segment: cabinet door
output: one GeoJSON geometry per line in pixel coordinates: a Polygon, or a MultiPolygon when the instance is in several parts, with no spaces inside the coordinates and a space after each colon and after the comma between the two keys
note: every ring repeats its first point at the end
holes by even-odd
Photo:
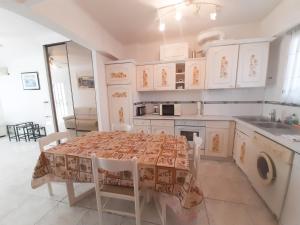
{"type": "Polygon", "coordinates": [[[118,84],[129,84],[131,81],[131,79],[135,73],[135,65],[132,63],[124,63],[122,64],[114,64],[106,65],[106,74],[107,84],[111,85],[118,84]]]}
{"type": "Polygon", "coordinates": [[[231,45],[227,46],[223,46],[213,47],[209,49],[207,53],[206,74],[206,88],[209,89],[235,88],[237,69],[238,56],[238,52],[239,46],[237,45],[231,45]]]}
{"type": "Polygon", "coordinates": [[[152,65],[146,65],[144,66],[137,66],[137,75],[136,73],[137,79],[136,78],[137,83],[137,91],[144,91],[153,90],[153,80],[154,66],[152,65]]]}
{"type": "Polygon", "coordinates": [[[151,127],[146,125],[134,125],[134,132],[139,133],[150,134],[151,132],[151,127]]]}
{"type": "Polygon", "coordinates": [[[205,155],[209,156],[226,157],[228,156],[228,135],[229,137],[228,131],[229,133],[228,129],[216,128],[206,128],[206,146],[205,155]]]}
{"type": "Polygon", "coordinates": [[[152,134],[165,134],[174,135],[174,127],[157,126],[152,126],[152,134]]]}
{"type": "Polygon", "coordinates": [[[234,147],[234,154],[233,156],[237,165],[241,168],[243,172],[247,174],[247,166],[249,161],[248,157],[249,145],[250,144],[249,139],[246,135],[239,131],[236,131],[234,147]]]}
{"type": "Polygon", "coordinates": [[[198,60],[196,61],[188,61],[185,63],[186,67],[186,81],[187,89],[204,89],[205,81],[205,66],[206,61],[204,60],[198,60]]]}
{"type": "Polygon", "coordinates": [[[263,43],[258,43],[244,44],[240,45],[239,54],[239,58],[237,78],[237,87],[261,87],[265,86],[266,81],[268,61],[269,49],[269,45],[268,41],[263,43]]]}
{"type": "Polygon", "coordinates": [[[157,90],[174,90],[175,88],[175,63],[170,63],[166,64],[158,64],[154,66],[154,89],[157,90]]]}
{"type": "Polygon", "coordinates": [[[130,86],[126,85],[113,85],[108,87],[109,111],[110,115],[110,119],[111,127],[113,124],[118,125],[127,124],[131,124],[132,112],[131,95],[130,90],[130,86]]]}

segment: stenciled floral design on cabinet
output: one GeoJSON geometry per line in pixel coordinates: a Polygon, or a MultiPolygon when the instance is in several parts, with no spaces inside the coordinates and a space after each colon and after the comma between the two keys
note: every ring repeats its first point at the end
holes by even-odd
{"type": "Polygon", "coordinates": [[[167,85],[167,73],[165,69],[162,69],[161,74],[161,79],[162,77],[161,82],[162,87],[166,87],[167,85]]]}
{"type": "Polygon", "coordinates": [[[113,72],[112,74],[111,72],[111,77],[113,78],[124,79],[122,78],[127,78],[127,74],[122,72],[113,72]]]}
{"type": "Polygon", "coordinates": [[[146,88],[148,87],[148,75],[146,71],[144,69],[143,72],[143,87],[146,88]]]}
{"type": "Polygon", "coordinates": [[[240,162],[243,163],[244,163],[246,148],[246,144],[244,141],[240,148],[240,162]]]}
{"type": "Polygon", "coordinates": [[[258,61],[255,55],[256,54],[252,54],[250,58],[249,67],[249,77],[255,77],[257,73],[256,71],[257,69],[258,61]]]}
{"type": "Polygon", "coordinates": [[[192,83],[193,85],[197,85],[199,84],[200,76],[200,72],[198,68],[196,67],[198,66],[194,66],[193,68],[192,75],[193,76],[192,83]]]}
{"type": "Polygon", "coordinates": [[[121,98],[121,97],[125,97],[126,99],[127,95],[127,92],[116,92],[112,94],[112,97],[121,98]]]}
{"type": "Polygon", "coordinates": [[[220,144],[220,138],[219,134],[215,134],[212,140],[212,151],[215,152],[219,152],[220,144]]]}
{"type": "Polygon", "coordinates": [[[120,107],[118,114],[119,112],[119,122],[121,123],[125,123],[124,116],[124,110],[122,106],[121,109],[120,107]]]}
{"type": "Polygon", "coordinates": [[[220,64],[220,78],[226,78],[228,75],[228,61],[226,57],[227,56],[222,56],[220,64]]]}

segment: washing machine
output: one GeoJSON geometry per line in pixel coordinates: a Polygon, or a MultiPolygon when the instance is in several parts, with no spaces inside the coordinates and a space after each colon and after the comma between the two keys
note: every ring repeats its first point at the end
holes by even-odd
{"type": "Polygon", "coordinates": [[[287,189],[292,166],[292,162],[294,154],[294,152],[279,144],[257,133],[255,133],[252,139],[253,148],[252,149],[252,153],[250,158],[251,168],[248,172],[248,177],[254,188],[277,218],[279,219],[282,209],[287,189]]]}

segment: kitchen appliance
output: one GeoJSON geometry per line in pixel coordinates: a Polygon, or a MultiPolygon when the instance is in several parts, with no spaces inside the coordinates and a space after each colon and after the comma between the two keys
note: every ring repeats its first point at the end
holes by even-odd
{"type": "Polygon", "coordinates": [[[159,111],[159,106],[158,105],[154,105],[153,108],[154,110],[152,114],[155,115],[159,115],[160,114],[159,111]]]}
{"type": "Polygon", "coordinates": [[[146,114],[146,108],[143,104],[143,106],[137,106],[136,109],[136,116],[142,116],[146,114]]]}
{"type": "Polygon", "coordinates": [[[280,217],[284,201],[287,191],[294,153],[290,150],[275,142],[257,133],[255,133],[252,140],[253,144],[252,152],[250,156],[251,164],[253,169],[248,172],[248,177],[252,184],[254,188],[271,210],[276,216],[278,218],[280,217]]]}
{"type": "MultiPolygon", "coordinates": [[[[199,137],[203,138],[201,139],[204,140],[205,140],[205,123],[204,121],[194,120],[176,120],[175,123],[175,135],[181,135],[186,137],[189,144],[190,148],[193,148],[193,137],[194,133],[199,137]]],[[[204,154],[205,145],[204,141],[203,142],[201,146],[201,150],[203,150],[203,153],[200,154],[204,154]]]]}
{"type": "Polygon", "coordinates": [[[181,115],[181,104],[160,104],[160,115],[165,116],[177,116],[181,115]]]}

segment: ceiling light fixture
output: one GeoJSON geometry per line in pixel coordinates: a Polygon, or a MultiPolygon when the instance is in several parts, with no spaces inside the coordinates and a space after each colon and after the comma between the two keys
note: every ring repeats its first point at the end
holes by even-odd
{"type": "Polygon", "coordinates": [[[170,14],[173,14],[176,21],[180,21],[182,19],[183,15],[180,9],[178,9],[185,6],[188,7],[193,7],[194,9],[194,14],[199,15],[202,6],[207,6],[211,8],[212,7],[213,9],[209,15],[209,18],[214,21],[217,19],[217,11],[218,11],[223,7],[219,4],[202,0],[183,0],[179,2],[174,4],[170,4],[157,9],[158,16],[159,20],[159,28],[160,32],[165,31],[166,25],[163,21],[162,23],[162,18],[164,18],[170,14]]]}

